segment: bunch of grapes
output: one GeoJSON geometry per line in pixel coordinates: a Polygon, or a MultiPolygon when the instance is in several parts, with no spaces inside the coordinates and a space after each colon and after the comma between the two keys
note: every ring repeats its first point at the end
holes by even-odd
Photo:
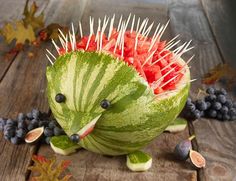
{"type": "Polygon", "coordinates": [[[44,127],[44,136],[41,137],[42,141],[43,141],[48,144],[49,144],[50,139],[52,136],[56,136],[65,134],[63,130],[56,121],[55,119],[51,119],[48,115],[47,113],[42,113],[37,109],[32,109],[32,111],[26,114],[26,115],[22,113],[19,113],[17,119],[15,120],[10,119],[0,118],[0,131],[3,131],[4,138],[14,144],[18,144],[24,141],[24,139],[27,133],[32,130],[39,127],[44,127]]]}
{"type": "Polygon", "coordinates": [[[217,89],[213,87],[209,87],[206,91],[207,95],[202,99],[197,99],[199,100],[193,101],[189,97],[187,101],[183,112],[188,118],[195,119],[202,117],[212,118],[217,119],[221,121],[225,121],[230,120],[228,121],[236,120],[236,102],[232,102],[234,101],[228,97],[227,96],[227,91],[224,89],[217,89]]]}

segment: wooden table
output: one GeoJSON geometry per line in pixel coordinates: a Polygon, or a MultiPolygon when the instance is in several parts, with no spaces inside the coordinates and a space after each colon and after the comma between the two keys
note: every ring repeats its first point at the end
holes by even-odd
{"type": "MultiPolygon", "coordinates": [[[[235,36],[236,28],[234,8],[236,3],[232,1],[218,0],[101,0],[36,0],[37,3],[45,13],[46,24],[57,22],[63,25],[69,26],[71,22],[77,23],[81,19],[84,27],[88,30],[88,18],[90,15],[96,17],[107,15],[111,15],[115,13],[118,15],[122,14],[127,17],[130,12],[142,17],[149,17],[150,21],[154,21],[164,23],[170,18],[170,24],[164,37],[169,39],[180,33],[182,41],[192,39],[195,47],[191,54],[195,53],[195,59],[192,63],[191,76],[199,79],[192,84],[191,92],[191,96],[196,96],[197,89],[205,86],[201,84],[201,77],[211,68],[220,63],[226,63],[236,66],[235,36]]],[[[146,150],[153,155],[153,165],[151,169],[144,173],[137,173],[131,172],[126,168],[125,157],[107,157],[99,155],[82,150],[77,154],[69,156],[64,156],[56,155],[59,160],[64,159],[72,160],[72,164],[69,168],[73,176],[73,180],[149,180],[166,180],[170,181],[179,180],[213,180],[236,180],[236,122],[222,122],[214,120],[200,119],[189,123],[188,129],[178,134],[172,134],[164,133],[155,140],[146,150]],[[198,139],[193,141],[193,145],[194,149],[200,151],[207,160],[207,165],[205,169],[196,170],[192,168],[188,162],[177,162],[171,153],[176,143],[194,133],[198,139]]],[[[10,60],[5,60],[2,53],[0,55],[0,113],[1,117],[8,117],[15,118],[18,112],[27,112],[36,107],[43,111],[49,111],[47,100],[45,94],[46,81],[45,74],[45,70],[48,62],[45,56],[45,48],[52,49],[52,45],[49,43],[37,48],[37,55],[32,59],[28,59],[27,52],[35,48],[30,48],[11,57],[10,60]]],[[[0,133],[0,181],[16,180],[20,181],[30,178],[31,174],[26,168],[33,163],[31,161],[31,156],[38,153],[46,156],[55,155],[49,146],[41,145],[30,146],[26,144],[16,146],[4,140],[0,133]]],[[[25,1],[13,0],[1,0],[0,11],[0,21],[1,25],[6,21],[20,18],[24,7],[25,1]]],[[[9,49],[1,38],[0,43],[0,51],[2,52],[9,49]]]]}

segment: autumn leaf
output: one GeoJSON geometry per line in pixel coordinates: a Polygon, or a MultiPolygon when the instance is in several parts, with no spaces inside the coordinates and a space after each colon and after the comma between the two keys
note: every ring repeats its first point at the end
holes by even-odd
{"type": "Polygon", "coordinates": [[[62,26],[56,23],[51,23],[53,24],[49,24],[46,28],[42,29],[39,33],[39,35],[41,39],[42,40],[44,41],[50,39],[58,39],[59,32],[58,29],[60,29],[63,33],[64,34],[68,34],[68,30],[69,31],[68,27],[62,26]]]}
{"type": "Polygon", "coordinates": [[[33,155],[32,160],[34,161],[34,165],[29,167],[30,170],[39,174],[39,176],[35,176],[30,179],[33,181],[46,181],[44,180],[51,181],[69,181],[69,180],[71,177],[71,175],[69,174],[62,176],[65,169],[69,166],[70,162],[71,161],[61,161],[61,162],[57,164],[56,162],[56,158],[54,157],[50,159],[43,157],[45,156],[37,155],[33,155]]]}
{"type": "Polygon", "coordinates": [[[29,10],[28,8],[28,4],[29,0],[27,0],[26,3],[23,14],[24,16],[24,18],[22,19],[25,25],[26,26],[31,25],[34,30],[36,30],[40,28],[43,28],[44,26],[44,16],[43,11],[40,15],[36,16],[35,15],[36,11],[37,13],[38,8],[35,2],[33,2],[29,10]]]}
{"type": "Polygon", "coordinates": [[[35,34],[31,25],[25,26],[24,25],[22,21],[17,21],[14,27],[11,23],[6,23],[0,31],[1,35],[4,36],[6,42],[9,44],[15,39],[16,40],[16,44],[24,44],[26,40],[27,40],[31,42],[35,40],[36,39],[35,34]]]}
{"type": "Polygon", "coordinates": [[[231,81],[233,81],[234,80],[236,75],[236,71],[227,64],[219,64],[214,67],[215,68],[210,69],[208,73],[204,75],[203,79],[202,80],[203,83],[206,84],[214,84],[214,83],[222,78],[227,79],[231,81]]]}

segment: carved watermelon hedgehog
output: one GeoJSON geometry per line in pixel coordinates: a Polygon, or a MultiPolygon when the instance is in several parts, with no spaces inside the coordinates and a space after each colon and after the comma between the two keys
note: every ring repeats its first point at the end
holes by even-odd
{"type": "MultiPolygon", "coordinates": [[[[181,58],[182,54],[190,50],[189,46],[191,41],[185,43],[172,51],[170,50],[177,45],[180,41],[175,42],[177,36],[168,42],[160,40],[168,24],[162,25],[158,24],[152,37],[148,37],[154,24],[148,25],[148,19],[146,18],[141,22],[139,17],[136,23],[134,14],[132,22],[129,25],[130,15],[127,20],[122,21],[122,15],[119,21],[118,28],[113,27],[115,16],[112,17],[109,24],[109,18],[105,17],[103,22],[98,18],[98,27],[95,33],[93,27],[94,19],[90,17],[90,34],[87,36],[83,36],[81,24],[79,24],[80,36],[80,41],[76,40],[73,25],[72,28],[72,34],[66,35],[61,34],[59,38],[61,42],[61,47],[57,46],[54,41],[52,41],[59,55],[57,58],[48,51],[51,58],[47,56],[52,65],[48,67],[46,75],[48,81],[47,92],[49,104],[53,114],[68,136],[74,141],[78,141],[79,145],[88,150],[94,152],[107,155],[121,155],[131,153],[144,147],[163,131],[177,116],[181,111],[188,96],[190,84],[190,78],[189,67],[181,58]],[[109,26],[107,35],[105,32],[107,26],[109,26]],[[127,29],[130,26],[132,27],[127,32],[127,29]],[[55,61],[51,60],[53,57],[55,61]]],[[[191,57],[188,62],[193,58],[191,57]]]]}

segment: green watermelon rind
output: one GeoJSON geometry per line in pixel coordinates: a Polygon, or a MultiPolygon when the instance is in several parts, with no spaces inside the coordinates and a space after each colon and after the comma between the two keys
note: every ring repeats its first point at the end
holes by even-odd
{"type": "MultiPolygon", "coordinates": [[[[133,152],[142,148],[152,141],[154,138],[164,131],[167,126],[176,118],[183,108],[188,96],[190,75],[189,70],[187,70],[179,84],[177,90],[160,96],[155,94],[142,77],[138,74],[134,68],[129,66],[123,61],[102,53],[92,52],[83,52],[77,51],[60,56],[56,61],[53,66],[47,68],[47,73],[48,85],[47,90],[49,105],[56,119],[69,136],[79,131],[88,121],[101,114],[102,114],[95,127],[94,131],[84,138],[79,144],[86,149],[98,153],[108,155],[121,155],[133,152]],[[112,107],[108,110],[102,109],[99,104],[101,100],[106,98],[112,101],[112,107]],[[55,102],[55,94],[61,92],[66,95],[66,102],[60,104],[55,102]]],[[[184,64],[184,60],[180,59],[180,63],[184,64]]]]}

